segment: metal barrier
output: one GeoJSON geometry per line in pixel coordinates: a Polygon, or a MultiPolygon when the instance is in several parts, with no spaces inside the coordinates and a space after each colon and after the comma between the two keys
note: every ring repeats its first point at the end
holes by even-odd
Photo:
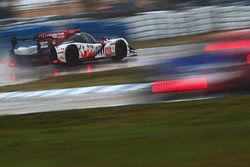
{"type": "Polygon", "coordinates": [[[122,22],[127,25],[128,29],[128,35],[130,40],[144,40],[166,38],[180,36],[185,35],[196,34],[218,30],[226,30],[242,28],[250,27],[250,6],[232,6],[226,7],[210,6],[208,7],[203,7],[181,11],[158,11],[142,13],[136,16],[128,17],[123,19],[122,22]]]}
{"type": "Polygon", "coordinates": [[[196,34],[218,30],[227,30],[250,27],[250,6],[230,6],[226,7],[212,6],[202,7],[181,11],[157,11],[142,13],[137,14],[139,15],[116,19],[112,22],[106,21],[74,21],[70,20],[52,21],[48,19],[44,22],[32,23],[25,25],[14,27],[11,29],[5,29],[0,30],[0,49],[5,48],[5,49],[10,47],[10,39],[12,36],[23,37],[30,37],[46,31],[56,31],[75,28],[93,34],[98,39],[105,36],[116,37],[122,37],[127,38],[130,40],[143,40],[167,38],[185,35],[196,34]]]}

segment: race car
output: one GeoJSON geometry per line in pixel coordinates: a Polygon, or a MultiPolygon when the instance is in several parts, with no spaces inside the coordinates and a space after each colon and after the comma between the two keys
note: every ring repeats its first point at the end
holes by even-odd
{"type": "Polygon", "coordinates": [[[80,32],[80,30],[65,30],[67,31],[57,32],[49,32],[40,34],[32,38],[27,38],[17,39],[16,37],[12,37],[11,41],[12,47],[10,51],[9,58],[10,56],[10,62],[17,65],[28,65],[49,63],[49,55],[53,46],[58,44],[62,42],[63,40],[68,38],[72,35],[76,33],[80,32]]]}
{"type": "Polygon", "coordinates": [[[128,42],[123,38],[112,39],[104,38],[98,43],[94,37],[87,33],[80,33],[80,30],[66,30],[61,32],[49,32],[38,35],[32,38],[20,39],[12,38],[12,48],[10,52],[10,61],[18,65],[43,64],[43,63],[64,64],[73,65],[79,62],[86,60],[93,60],[101,58],[110,58],[113,60],[120,60],[127,56],[132,56],[136,55],[135,50],[129,46],[128,42]],[[24,46],[17,45],[21,41],[24,46]]]}
{"type": "Polygon", "coordinates": [[[100,59],[105,58],[109,58],[116,61],[121,60],[125,57],[130,56],[136,56],[135,49],[129,46],[128,42],[123,38],[119,38],[113,39],[104,38],[100,41],[99,42],[91,35],[87,33],[76,33],[64,40],[60,44],[56,45],[53,46],[51,50],[50,59],[53,64],[64,64],[73,65],[79,62],[84,61],[100,59]]]}

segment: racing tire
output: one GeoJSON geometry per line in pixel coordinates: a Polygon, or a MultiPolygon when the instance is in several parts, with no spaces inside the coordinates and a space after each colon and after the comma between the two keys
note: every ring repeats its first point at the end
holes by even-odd
{"type": "Polygon", "coordinates": [[[127,46],[125,42],[121,40],[120,40],[116,42],[115,47],[115,56],[113,56],[110,58],[114,61],[119,61],[123,59],[123,58],[127,56],[127,46]]]}
{"type": "Polygon", "coordinates": [[[77,47],[73,45],[71,45],[67,47],[66,52],[65,51],[66,64],[70,66],[76,65],[79,61],[79,53],[77,47]]]}

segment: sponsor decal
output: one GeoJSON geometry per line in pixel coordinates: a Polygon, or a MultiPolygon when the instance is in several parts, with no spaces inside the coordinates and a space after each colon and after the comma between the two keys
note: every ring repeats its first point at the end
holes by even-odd
{"type": "Polygon", "coordinates": [[[66,52],[62,51],[58,51],[58,54],[64,54],[66,52]]]}
{"type": "Polygon", "coordinates": [[[45,33],[38,36],[40,38],[51,38],[49,37],[56,38],[61,38],[59,39],[64,38],[65,38],[65,36],[63,32],[59,33],[45,33]]]}
{"type": "Polygon", "coordinates": [[[40,42],[40,47],[43,48],[48,48],[48,42],[46,41],[42,42],[40,42]]]}

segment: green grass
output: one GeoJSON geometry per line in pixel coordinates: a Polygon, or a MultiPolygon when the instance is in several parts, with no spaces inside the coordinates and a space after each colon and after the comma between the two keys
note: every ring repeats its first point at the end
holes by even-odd
{"type": "Polygon", "coordinates": [[[250,166],[250,102],[249,104],[250,97],[232,97],[230,98],[191,102],[164,104],[140,105],[123,107],[105,108],[38,114],[17,116],[8,116],[0,117],[0,166],[17,167],[118,167],[167,167],[237,167],[245,167],[250,166]]]}
{"type": "Polygon", "coordinates": [[[141,68],[127,68],[129,69],[110,70],[112,71],[99,72],[87,74],[76,74],[72,75],[60,76],[56,78],[48,78],[23,84],[4,86],[0,87],[0,92],[13,91],[28,91],[32,90],[53,89],[67,88],[74,87],[78,87],[93,86],[102,85],[121,84],[126,83],[143,82],[147,81],[148,72],[141,68]]]}

